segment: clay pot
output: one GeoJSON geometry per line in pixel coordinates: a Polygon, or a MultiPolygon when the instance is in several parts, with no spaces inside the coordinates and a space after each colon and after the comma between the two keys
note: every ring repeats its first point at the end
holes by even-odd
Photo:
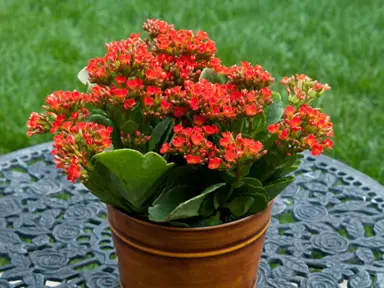
{"type": "Polygon", "coordinates": [[[147,222],[133,218],[108,205],[108,219],[111,228],[119,266],[121,287],[130,288],[256,288],[257,272],[266,233],[271,217],[272,202],[267,209],[262,212],[237,221],[221,225],[201,228],[184,228],[170,227],[147,222]]]}

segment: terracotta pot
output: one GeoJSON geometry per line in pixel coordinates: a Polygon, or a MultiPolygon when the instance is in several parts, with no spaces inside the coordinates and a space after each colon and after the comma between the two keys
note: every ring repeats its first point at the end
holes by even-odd
{"type": "Polygon", "coordinates": [[[271,215],[272,202],[265,211],[234,222],[221,225],[201,228],[182,228],[163,226],[135,219],[108,205],[108,217],[113,236],[120,273],[121,287],[130,288],[256,288],[257,272],[265,237],[265,233],[268,227],[271,215]]]}

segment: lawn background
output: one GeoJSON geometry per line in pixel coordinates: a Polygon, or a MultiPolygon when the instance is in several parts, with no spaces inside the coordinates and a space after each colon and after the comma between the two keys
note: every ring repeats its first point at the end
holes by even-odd
{"type": "Polygon", "coordinates": [[[132,32],[140,31],[145,18],[161,18],[181,28],[206,30],[217,43],[218,55],[227,64],[233,64],[245,60],[262,65],[278,79],[285,75],[301,72],[332,86],[330,94],[321,100],[323,109],[331,115],[335,125],[335,148],[329,155],[346,163],[384,183],[384,97],[381,92],[384,87],[384,2],[380,0],[255,0],[240,1],[218,0],[205,1],[191,0],[169,1],[155,0],[151,1],[73,0],[0,0],[0,155],[5,153],[48,140],[47,136],[28,139],[26,135],[25,121],[31,111],[38,111],[46,95],[55,90],[83,89],[76,79],[77,72],[87,64],[89,58],[104,55],[104,42],[126,38],[132,32]]]}

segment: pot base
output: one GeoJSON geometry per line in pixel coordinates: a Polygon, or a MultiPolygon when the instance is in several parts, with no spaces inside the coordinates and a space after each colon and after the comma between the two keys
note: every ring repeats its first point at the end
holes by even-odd
{"type": "Polygon", "coordinates": [[[270,221],[272,206],[272,201],[267,209],[260,213],[232,222],[210,227],[188,228],[170,227],[152,223],[133,218],[108,205],[108,217],[117,255],[121,282],[123,288],[146,288],[150,287],[163,288],[256,288],[256,282],[258,268],[263,248],[265,233],[270,221]]]}
{"type": "MultiPolygon", "coordinates": [[[[125,287],[124,286],[120,281],[120,288],[127,288],[125,287]]],[[[253,288],[257,288],[256,285],[258,283],[254,282],[256,283],[251,287],[253,288]]]]}

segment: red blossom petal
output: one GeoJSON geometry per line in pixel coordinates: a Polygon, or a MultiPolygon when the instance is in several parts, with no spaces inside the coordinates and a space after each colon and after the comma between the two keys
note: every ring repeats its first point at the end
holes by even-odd
{"type": "Polygon", "coordinates": [[[275,123],[271,125],[267,128],[270,133],[273,134],[277,134],[279,131],[279,127],[278,123],[275,123]]]}
{"type": "Polygon", "coordinates": [[[208,168],[214,170],[214,169],[218,169],[220,166],[222,162],[223,161],[219,158],[211,158],[210,160],[209,158],[208,168]]]}

